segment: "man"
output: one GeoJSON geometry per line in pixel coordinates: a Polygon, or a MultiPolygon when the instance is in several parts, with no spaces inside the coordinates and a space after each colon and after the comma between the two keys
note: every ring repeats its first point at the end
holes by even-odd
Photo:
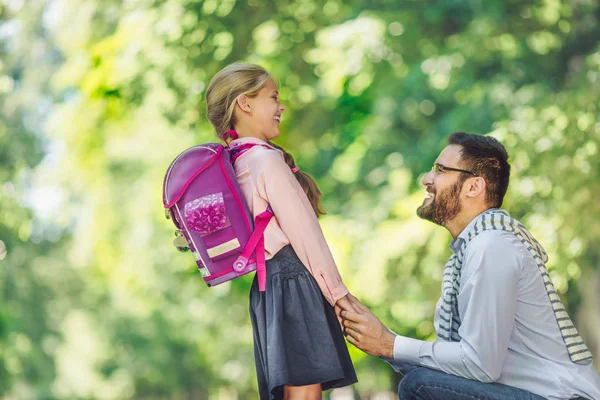
{"type": "Polygon", "coordinates": [[[600,378],[594,368],[591,355],[572,323],[553,286],[545,266],[547,255],[541,246],[522,225],[500,208],[509,183],[510,168],[506,149],[493,137],[454,132],[448,139],[448,146],[440,153],[432,169],[423,180],[428,196],[416,212],[420,217],[445,227],[454,239],[451,244],[452,255],[444,270],[442,294],[436,306],[434,322],[438,338],[432,343],[397,335],[389,330],[363,305],[353,297],[342,305],[341,315],[348,341],[367,353],[381,357],[404,376],[399,387],[399,399],[566,399],[579,398],[600,400],[600,378]]]}

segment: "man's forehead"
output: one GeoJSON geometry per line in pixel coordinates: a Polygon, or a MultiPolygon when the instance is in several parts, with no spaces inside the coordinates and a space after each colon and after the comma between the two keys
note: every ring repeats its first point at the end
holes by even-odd
{"type": "Polygon", "coordinates": [[[456,166],[461,160],[461,146],[457,145],[449,145],[445,148],[444,148],[436,160],[436,164],[437,163],[447,166],[456,166]]]}

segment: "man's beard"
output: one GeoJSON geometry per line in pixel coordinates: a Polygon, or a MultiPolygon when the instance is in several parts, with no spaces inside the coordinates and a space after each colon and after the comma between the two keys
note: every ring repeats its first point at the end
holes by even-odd
{"type": "Polygon", "coordinates": [[[417,210],[417,215],[421,218],[443,226],[458,215],[462,208],[459,200],[459,196],[464,180],[459,179],[453,186],[439,193],[435,193],[431,203],[421,205],[417,210]]]}

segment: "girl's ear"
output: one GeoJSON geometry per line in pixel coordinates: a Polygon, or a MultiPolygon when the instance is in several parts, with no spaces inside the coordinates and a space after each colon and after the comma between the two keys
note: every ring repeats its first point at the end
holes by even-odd
{"type": "Polygon", "coordinates": [[[248,101],[248,97],[246,95],[242,94],[237,97],[236,102],[239,108],[244,112],[251,114],[252,112],[251,107],[248,101]]]}

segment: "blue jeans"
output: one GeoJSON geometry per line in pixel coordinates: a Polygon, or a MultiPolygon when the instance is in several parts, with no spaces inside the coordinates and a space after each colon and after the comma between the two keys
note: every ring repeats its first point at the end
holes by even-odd
{"type": "Polygon", "coordinates": [[[408,365],[400,371],[405,375],[401,381],[398,390],[399,400],[545,400],[541,397],[521,389],[497,383],[485,383],[452,375],[440,371],[418,366],[408,365]]]}

